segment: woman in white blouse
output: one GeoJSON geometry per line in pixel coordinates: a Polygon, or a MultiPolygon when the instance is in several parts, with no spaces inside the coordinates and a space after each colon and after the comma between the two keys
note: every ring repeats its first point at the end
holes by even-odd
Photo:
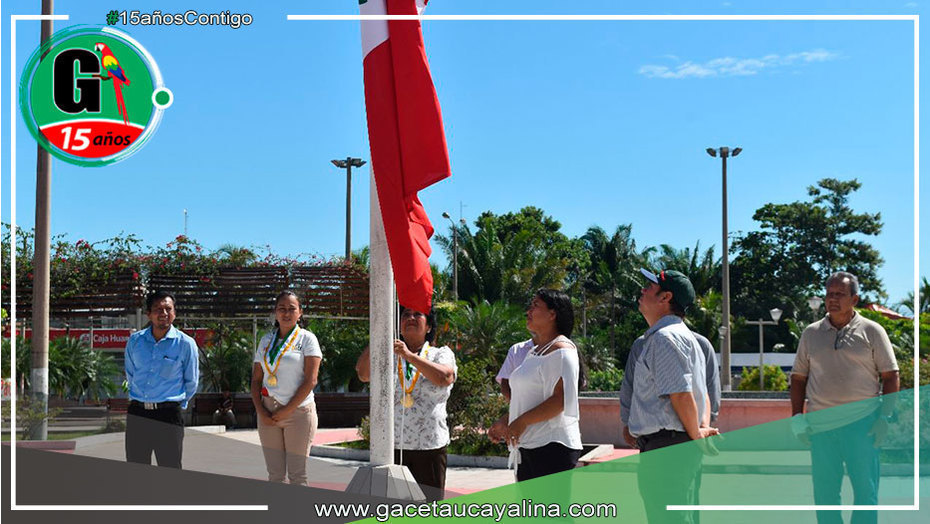
{"type": "Polygon", "coordinates": [[[297,296],[294,292],[287,290],[279,294],[276,300],[274,331],[264,335],[255,351],[251,384],[251,395],[258,417],[258,430],[270,482],[284,482],[286,476],[291,484],[307,485],[306,461],[313,436],[317,428],[317,417],[312,389],[316,386],[322,355],[318,340],[314,334],[298,325],[302,310],[297,296]]]}
{"type": "Polygon", "coordinates": [[[582,446],[579,424],[578,390],[580,369],[578,349],[569,338],[573,330],[574,316],[570,298],[564,292],[541,288],[534,297],[527,310],[527,327],[538,343],[527,355],[522,364],[513,371],[510,378],[511,397],[507,428],[505,437],[511,449],[511,462],[517,464],[517,480],[522,481],[575,468],[581,454],[582,446]]]}
{"type": "MultiPolygon", "coordinates": [[[[443,499],[446,474],[447,457],[446,448],[450,441],[446,407],[456,375],[457,367],[453,351],[447,346],[432,346],[436,330],[435,312],[431,310],[428,315],[402,306],[400,327],[402,339],[393,342],[395,382],[394,413],[395,462],[407,466],[417,483],[422,487],[427,500],[443,499]]],[[[355,366],[361,381],[368,382],[370,378],[370,351],[366,347],[355,366]]]]}

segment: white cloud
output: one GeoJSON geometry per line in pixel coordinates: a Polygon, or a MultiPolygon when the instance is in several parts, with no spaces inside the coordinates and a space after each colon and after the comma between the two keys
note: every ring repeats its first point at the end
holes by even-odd
{"type": "Polygon", "coordinates": [[[747,58],[723,57],[711,59],[703,63],[697,63],[690,61],[682,61],[673,55],[665,55],[664,58],[680,63],[671,66],[651,64],[641,66],[638,73],[651,78],[675,79],[690,78],[701,78],[725,76],[746,76],[758,74],[761,70],[783,68],[804,64],[824,62],[839,58],[837,53],[823,49],[815,49],[786,55],[770,54],[757,58],[747,58]]]}

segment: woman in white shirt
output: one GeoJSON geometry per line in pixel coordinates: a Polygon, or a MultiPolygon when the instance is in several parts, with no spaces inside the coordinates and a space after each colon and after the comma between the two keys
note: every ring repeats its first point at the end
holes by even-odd
{"type": "Polygon", "coordinates": [[[255,353],[251,383],[251,395],[258,417],[258,430],[270,482],[284,482],[286,476],[291,484],[307,485],[306,461],[312,439],[317,427],[317,417],[312,389],[316,386],[322,355],[318,340],[314,334],[298,325],[302,311],[297,295],[287,289],[277,296],[275,312],[275,330],[261,338],[255,353]]]}
{"type": "Polygon", "coordinates": [[[538,343],[527,355],[522,364],[513,371],[510,378],[511,397],[506,438],[511,450],[511,461],[517,465],[517,480],[522,481],[575,468],[581,454],[582,446],[579,425],[578,391],[580,370],[578,349],[569,338],[573,330],[574,316],[570,298],[564,292],[541,288],[534,297],[527,310],[527,327],[538,343]]]}
{"type": "MultiPolygon", "coordinates": [[[[450,441],[446,407],[456,375],[457,367],[453,351],[447,346],[432,346],[436,330],[436,319],[433,310],[428,314],[402,307],[400,327],[403,340],[395,340],[393,346],[395,379],[394,416],[395,463],[407,466],[416,481],[421,487],[428,500],[440,500],[444,495],[447,459],[446,448],[450,441]]],[[[355,366],[361,381],[368,382],[370,378],[370,351],[366,347],[355,366]]]]}

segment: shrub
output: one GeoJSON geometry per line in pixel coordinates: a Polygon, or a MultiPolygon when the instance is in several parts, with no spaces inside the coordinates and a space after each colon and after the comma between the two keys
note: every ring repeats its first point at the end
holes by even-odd
{"type": "Polygon", "coordinates": [[[370,446],[370,417],[371,416],[367,415],[362,418],[358,427],[358,432],[366,446],[366,447],[370,446]]]}
{"type": "Polygon", "coordinates": [[[362,391],[363,383],[358,380],[355,365],[359,356],[368,342],[369,335],[367,322],[340,320],[314,319],[308,321],[307,328],[317,336],[323,355],[323,361],[320,368],[319,375],[320,391],[362,391]]]}
{"type": "MultiPolygon", "coordinates": [[[[914,358],[904,358],[898,360],[900,379],[900,387],[903,389],[909,389],[914,387],[914,358]]],[[[922,386],[930,385],[930,360],[925,357],[920,359],[919,370],[919,385],[922,386]]]]}
{"type": "MultiPolygon", "coordinates": [[[[788,377],[780,367],[773,365],[765,365],[764,368],[765,373],[764,384],[766,391],[788,391],[788,377]]],[[[742,391],[759,391],[759,367],[744,367],[742,373],[738,389],[742,391]]]]}
{"type": "Polygon", "coordinates": [[[598,370],[589,372],[588,385],[589,391],[619,391],[623,377],[623,370],[615,369],[610,369],[606,370],[598,370]]]}
{"type": "Polygon", "coordinates": [[[203,391],[220,392],[224,391],[239,392],[249,391],[254,351],[252,335],[246,331],[238,330],[228,324],[219,323],[209,326],[212,334],[207,344],[200,348],[199,361],[203,387],[203,391]]]}
{"type": "Polygon", "coordinates": [[[484,431],[508,411],[508,403],[505,397],[499,393],[498,388],[492,377],[488,372],[488,361],[477,358],[464,361],[459,364],[456,381],[447,405],[448,419],[452,441],[449,447],[449,453],[469,455],[506,455],[506,445],[491,443],[484,431]]]}
{"type": "MultiPolygon", "coordinates": [[[[51,421],[63,411],[59,408],[48,408],[47,413],[41,403],[29,395],[25,395],[17,398],[16,423],[16,428],[21,434],[19,438],[22,440],[28,440],[33,430],[45,420],[51,421]]],[[[4,426],[11,417],[10,402],[4,402],[2,408],[2,417],[4,421],[4,426]]]]}
{"type": "Polygon", "coordinates": [[[93,349],[84,341],[71,337],[61,337],[49,342],[49,392],[56,394],[60,397],[78,399],[85,397],[94,401],[99,401],[101,397],[109,397],[116,393],[117,387],[112,379],[121,373],[112,355],[93,349]]]}

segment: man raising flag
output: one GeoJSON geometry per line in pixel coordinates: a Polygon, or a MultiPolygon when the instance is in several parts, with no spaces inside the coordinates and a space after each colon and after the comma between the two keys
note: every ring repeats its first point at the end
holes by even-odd
{"type": "MultiPolygon", "coordinates": [[[[399,302],[405,306],[423,313],[429,313],[433,290],[432,275],[428,260],[431,250],[429,242],[433,229],[416,192],[451,175],[450,167],[438,100],[431,78],[419,21],[415,20],[363,20],[361,24],[366,105],[372,164],[399,302]]],[[[361,0],[360,11],[362,15],[417,15],[425,6],[427,0],[361,0]]]]}

